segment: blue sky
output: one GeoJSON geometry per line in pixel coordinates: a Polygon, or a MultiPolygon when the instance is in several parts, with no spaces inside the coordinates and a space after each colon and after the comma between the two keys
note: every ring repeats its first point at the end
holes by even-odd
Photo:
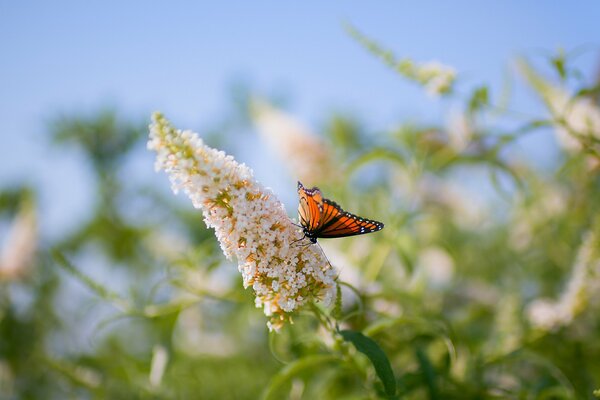
{"type": "MultiPolygon", "coordinates": [[[[564,2],[385,1],[377,2],[310,1],[299,3],[268,1],[228,3],[220,2],[79,1],[33,2],[12,2],[0,0],[0,112],[2,145],[0,149],[0,186],[27,181],[41,188],[45,225],[65,224],[65,215],[84,215],[92,195],[84,184],[89,177],[75,153],[67,157],[48,146],[44,124],[57,112],[92,111],[108,103],[117,107],[123,115],[144,119],[152,110],[161,110],[179,126],[199,128],[218,118],[227,105],[227,88],[234,79],[246,79],[258,92],[287,94],[292,100],[290,110],[316,128],[333,109],[357,113],[374,130],[402,120],[435,120],[439,115],[439,106],[410,83],[404,82],[350,39],[341,26],[346,20],[399,55],[425,61],[435,59],[454,66],[468,81],[499,83],[512,58],[520,54],[541,54],[561,47],[569,49],[588,44],[600,44],[600,3],[592,1],[564,2]],[[69,195],[60,194],[70,187],[69,195]]],[[[598,50],[582,57],[581,64],[591,72],[600,66],[598,50]]]]}

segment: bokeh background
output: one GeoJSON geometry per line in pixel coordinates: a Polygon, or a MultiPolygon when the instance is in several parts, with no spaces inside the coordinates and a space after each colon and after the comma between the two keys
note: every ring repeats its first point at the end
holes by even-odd
{"type": "MultiPolygon", "coordinates": [[[[238,85],[251,88],[254,94],[281,97],[301,120],[318,130],[332,112],[354,113],[372,131],[388,128],[399,120],[434,122],[442,119],[444,106],[423,95],[421,88],[400,79],[377,60],[365,54],[347,34],[341,24],[349,22],[400,55],[420,60],[438,60],[453,66],[472,83],[484,81],[498,89],[515,56],[526,54],[547,55],[561,48],[572,50],[595,44],[600,31],[595,22],[599,6],[590,0],[569,8],[556,4],[537,5],[512,2],[491,5],[462,2],[441,5],[436,2],[361,4],[349,6],[342,3],[286,5],[275,2],[230,6],[180,4],[109,3],[99,4],[63,3],[59,5],[39,3],[32,7],[2,2],[1,28],[2,71],[2,135],[9,140],[0,151],[1,179],[7,183],[29,181],[39,186],[46,201],[42,223],[47,231],[65,229],[86,215],[93,194],[86,171],[76,153],[55,152],[48,148],[47,121],[58,114],[92,113],[103,107],[112,107],[134,121],[146,121],[153,110],[160,110],[183,128],[214,128],[232,107],[232,93],[238,85]],[[58,188],[66,182],[77,182],[78,190],[69,190],[68,197],[58,188]]],[[[295,198],[295,180],[271,175],[265,183],[280,192],[290,192],[295,198]]],[[[596,53],[586,52],[579,61],[588,75],[597,73],[596,53]]],[[[516,96],[516,108],[528,111],[537,106],[531,96],[516,96]]],[[[261,168],[259,178],[271,169],[261,168]]],[[[260,147],[249,152],[261,152],[260,147]]]]}
{"type": "MultiPolygon", "coordinates": [[[[154,155],[145,148],[150,113],[161,110],[177,127],[194,129],[210,144],[223,149],[253,168],[258,180],[282,198],[291,217],[295,214],[297,170],[286,168],[285,150],[278,149],[264,119],[281,117],[275,130],[297,129],[320,139],[331,164],[307,186],[318,184],[346,208],[387,223],[379,238],[355,238],[324,246],[326,253],[360,295],[346,294],[347,325],[379,338],[399,381],[399,395],[415,398],[492,397],[591,398],[599,385],[598,317],[590,316],[574,327],[571,322],[595,301],[587,291],[571,316],[538,326],[528,317],[537,298],[564,298],[579,258],[593,259],[597,247],[594,199],[599,195],[594,141],[574,151],[554,136],[557,129],[569,130],[551,97],[557,90],[587,102],[580,114],[593,115],[582,126],[597,135],[597,85],[600,68],[598,2],[555,3],[393,2],[350,4],[343,2],[288,4],[273,1],[239,4],[176,2],[41,2],[25,4],[3,1],[0,5],[0,207],[0,237],[6,271],[12,248],[33,248],[23,271],[4,273],[0,288],[0,398],[257,398],[261,393],[278,398],[375,398],[382,393],[376,375],[358,354],[357,367],[323,365],[313,371],[283,374],[286,363],[337,350],[308,316],[277,336],[267,332],[264,316],[253,307],[251,289],[243,290],[234,263],[225,262],[215,239],[185,197],[170,195],[168,179],[153,170],[154,155]],[[400,59],[449,64],[457,73],[457,83],[449,94],[434,96],[390,67],[349,33],[349,25],[400,59]],[[447,134],[465,114],[460,130],[471,132],[458,149],[447,134]],[[481,104],[473,101],[477,88],[486,88],[481,104]],[[14,227],[23,221],[20,235],[32,239],[23,245],[14,227]]],[[[598,278],[592,270],[579,280],[598,278]]]]}

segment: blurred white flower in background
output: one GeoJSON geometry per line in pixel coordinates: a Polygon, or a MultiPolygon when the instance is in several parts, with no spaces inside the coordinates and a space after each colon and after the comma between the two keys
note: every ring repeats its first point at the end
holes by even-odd
{"type": "Polygon", "coordinates": [[[427,93],[431,96],[438,96],[450,92],[455,81],[456,77],[456,70],[452,67],[443,64],[437,61],[432,61],[419,64],[414,64],[412,71],[408,75],[418,82],[423,85],[427,93]]]}
{"type": "Polygon", "coordinates": [[[441,206],[449,210],[454,223],[463,229],[470,230],[475,230],[483,228],[489,224],[489,211],[485,201],[467,188],[455,182],[440,179],[432,175],[423,178],[420,185],[420,191],[423,203],[441,206]]]}
{"type": "Polygon", "coordinates": [[[448,252],[444,249],[440,247],[427,247],[420,252],[417,261],[417,267],[426,273],[427,280],[432,287],[437,288],[442,288],[447,286],[450,284],[453,277],[455,268],[454,261],[448,252]]]}
{"type": "Polygon", "coordinates": [[[453,111],[449,115],[446,125],[446,132],[448,139],[448,143],[452,149],[459,153],[464,151],[470,143],[474,135],[474,129],[471,122],[465,112],[453,111]]]}
{"type": "Polygon", "coordinates": [[[415,288],[429,287],[435,289],[442,289],[448,286],[451,282],[454,274],[455,264],[452,258],[445,249],[435,246],[431,246],[425,248],[420,251],[417,257],[415,271],[412,277],[411,286],[415,288]]]}
{"type": "Polygon", "coordinates": [[[5,280],[14,280],[24,277],[27,273],[33,261],[38,244],[38,235],[37,214],[33,202],[29,200],[24,200],[10,227],[9,233],[4,241],[0,255],[0,281],[5,280]]]}
{"type": "Polygon", "coordinates": [[[316,183],[329,180],[335,172],[332,167],[331,154],[325,141],[320,138],[294,118],[280,111],[264,101],[254,100],[251,104],[251,116],[259,134],[271,148],[282,160],[296,180],[316,183]]]}
{"type": "MultiPolygon", "coordinates": [[[[211,324],[204,320],[204,313],[201,307],[196,305],[192,307],[188,307],[182,310],[177,320],[174,332],[174,346],[178,352],[182,352],[186,354],[196,356],[209,355],[221,357],[227,357],[232,355],[239,351],[239,344],[233,337],[223,334],[222,330],[208,329],[211,324]]],[[[258,330],[258,327],[251,327],[254,329],[258,330]]]]}
{"type": "Polygon", "coordinates": [[[184,235],[164,230],[156,230],[144,237],[144,243],[148,252],[150,252],[156,259],[165,259],[171,262],[173,262],[181,259],[186,250],[191,247],[191,243],[188,242],[188,238],[184,235]]]}
{"type": "Polygon", "coordinates": [[[522,60],[518,65],[521,72],[532,86],[545,102],[555,122],[555,130],[557,141],[564,150],[571,153],[576,153],[582,151],[584,139],[600,139],[600,109],[591,98],[571,95],[567,90],[544,79],[526,62],[522,60]]]}
{"type": "Polygon", "coordinates": [[[589,304],[594,303],[590,300],[599,293],[600,285],[600,258],[598,252],[598,246],[599,242],[597,232],[589,231],[585,235],[576,257],[571,276],[564,291],[557,301],[546,299],[537,299],[530,303],[526,311],[528,318],[533,326],[545,330],[553,330],[571,323],[575,317],[583,311],[589,304]]]}
{"type": "Polygon", "coordinates": [[[412,171],[410,167],[392,171],[389,184],[393,198],[398,202],[407,204],[407,208],[415,208],[440,209],[447,212],[453,223],[462,229],[469,230],[482,230],[491,224],[489,205],[486,202],[485,198],[459,182],[452,181],[448,179],[442,179],[432,174],[420,175],[412,171]]]}
{"type": "Polygon", "coordinates": [[[169,357],[168,351],[164,346],[160,345],[155,345],[152,352],[152,356],[150,372],[149,377],[149,382],[152,387],[159,387],[161,383],[169,357]]]}
{"type": "Polygon", "coordinates": [[[596,104],[590,98],[582,97],[574,98],[565,91],[559,88],[548,85],[544,87],[543,94],[553,115],[563,122],[556,124],[556,136],[561,146],[566,150],[570,152],[577,152],[582,150],[582,143],[578,136],[582,138],[590,136],[600,140],[600,110],[596,104]]]}
{"type": "Polygon", "coordinates": [[[552,330],[558,327],[569,323],[572,317],[568,310],[558,306],[555,302],[547,299],[537,299],[528,305],[526,312],[529,320],[533,326],[545,330],[552,330]]]}
{"type": "Polygon", "coordinates": [[[452,67],[446,65],[434,60],[427,62],[418,63],[409,58],[398,58],[390,51],[383,48],[377,43],[372,40],[350,25],[346,25],[347,32],[369,51],[377,56],[387,65],[406,78],[421,84],[430,95],[435,96],[443,95],[451,92],[453,86],[456,80],[456,70],[452,67]]]}
{"type": "Polygon", "coordinates": [[[516,207],[513,218],[513,222],[510,227],[509,245],[516,250],[524,250],[530,245],[536,231],[539,227],[547,224],[551,219],[559,216],[563,213],[567,211],[568,198],[568,194],[565,188],[548,182],[541,185],[537,188],[538,192],[535,196],[536,201],[530,204],[527,203],[527,199],[520,199],[520,206],[516,207]]]}
{"type": "Polygon", "coordinates": [[[181,189],[192,199],[193,206],[202,210],[207,226],[214,229],[224,255],[229,259],[237,259],[239,270],[242,274],[244,287],[252,286],[256,296],[256,307],[262,307],[266,315],[270,317],[269,328],[277,330],[291,318],[291,313],[310,301],[319,300],[329,303],[335,294],[335,272],[317,246],[292,246],[293,242],[302,237],[301,232],[288,217],[282,203],[267,189],[254,180],[251,169],[222,152],[209,147],[193,132],[176,130],[161,114],[155,112],[150,129],[148,148],[157,152],[156,169],[167,171],[175,193],[181,189]]]}

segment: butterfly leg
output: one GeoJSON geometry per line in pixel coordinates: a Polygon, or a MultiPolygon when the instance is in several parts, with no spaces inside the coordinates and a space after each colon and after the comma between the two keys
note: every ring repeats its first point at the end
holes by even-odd
{"type": "Polygon", "coordinates": [[[297,243],[305,239],[306,237],[306,235],[305,235],[299,239],[295,240],[289,244],[291,245],[289,246],[292,246],[297,243]]]}

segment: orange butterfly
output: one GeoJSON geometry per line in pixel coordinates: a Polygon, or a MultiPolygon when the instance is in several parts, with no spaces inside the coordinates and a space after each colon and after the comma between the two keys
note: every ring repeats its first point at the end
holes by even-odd
{"type": "Polygon", "coordinates": [[[371,220],[365,219],[345,211],[336,203],[323,197],[320,190],[315,186],[311,189],[307,189],[298,181],[299,206],[298,211],[301,225],[304,234],[312,243],[316,243],[318,238],[334,238],[358,235],[379,231],[384,227],[383,223],[371,220]]]}

